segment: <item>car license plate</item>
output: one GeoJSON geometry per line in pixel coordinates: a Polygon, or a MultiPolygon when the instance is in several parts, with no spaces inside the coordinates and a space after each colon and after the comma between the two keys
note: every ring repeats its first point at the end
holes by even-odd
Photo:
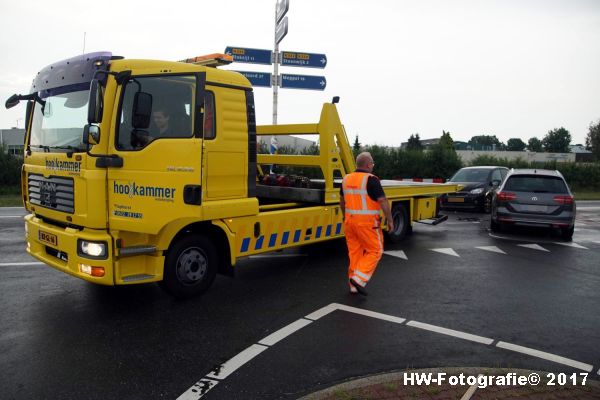
{"type": "Polygon", "coordinates": [[[40,230],[38,234],[38,237],[40,241],[53,246],[58,246],[57,236],[53,234],[45,232],[40,230]]]}
{"type": "Polygon", "coordinates": [[[460,197],[448,197],[448,202],[451,203],[464,203],[464,198],[460,197]]]}
{"type": "Polygon", "coordinates": [[[548,211],[548,207],[544,205],[524,205],[523,207],[526,212],[542,213],[546,213],[548,211]]]}

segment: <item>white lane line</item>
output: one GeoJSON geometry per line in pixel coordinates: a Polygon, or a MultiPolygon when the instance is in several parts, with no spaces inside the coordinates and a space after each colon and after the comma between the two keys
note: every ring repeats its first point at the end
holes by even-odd
{"type": "Polygon", "coordinates": [[[18,262],[16,263],[0,263],[0,267],[11,266],[29,266],[40,265],[44,265],[44,263],[40,262],[18,262]]]}
{"type": "Polygon", "coordinates": [[[205,377],[209,378],[222,380],[226,378],[242,366],[257,356],[264,351],[269,347],[257,344],[253,344],[245,350],[235,356],[217,368],[205,377]]]}
{"type": "Polygon", "coordinates": [[[408,260],[408,259],[404,251],[400,250],[396,250],[398,251],[384,251],[384,254],[399,258],[406,260],[408,260]]]}
{"type": "Polygon", "coordinates": [[[437,248],[433,249],[429,249],[436,252],[453,256],[457,257],[461,257],[451,248],[437,248]]]}
{"type": "Polygon", "coordinates": [[[308,325],[312,323],[313,321],[302,318],[271,334],[258,342],[259,344],[267,346],[272,346],[283,339],[299,330],[308,325]]]}
{"type": "Polygon", "coordinates": [[[536,250],[541,251],[549,252],[550,251],[537,244],[519,244],[518,246],[522,247],[536,250]]]}
{"type": "Polygon", "coordinates": [[[539,358],[569,366],[578,369],[589,372],[592,372],[594,366],[577,361],[563,357],[533,349],[501,341],[496,345],[497,347],[525,354],[539,358]]]}
{"type": "Polygon", "coordinates": [[[337,304],[337,309],[365,316],[387,321],[400,324],[405,323],[406,319],[376,312],[344,305],[340,304],[337,304]]]}
{"type": "Polygon", "coordinates": [[[489,338],[484,337],[463,332],[449,329],[416,321],[410,321],[406,324],[409,326],[434,332],[458,338],[475,342],[487,345],[493,344],[494,340],[489,338]]]}
{"type": "Polygon", "coordinates": [[[562,245],[564,246],[588,250],[588,248],[573,242],[553,242],[556,244],[562,245]]]}
{"type": "Polygon", "coordinates": [[[475,248],[479,249],[502,254],[506,254],[505,252],[496,246],[480,246],[475,248]]]}
{"type": "Polygon", "coordinates": [[[216,386],[220,382],[213,380],[203,378],[196,383],[189,389],[178,397],[177,400],[196,400],[202,397],[210,390],[216,386]]]}
{"type": "Polygon", "coordinates": [[[477,382],[470,387],[467,391],[461,398],[460,400],[470,400],[475,393],[478,387],[478,383],[481,376],[484,376],[480,374],[477,378],[477,382]]]}
{"type": "Polygon", "coordinates": [[[312,321],[317,320],[323,317],[336,310],[338,305],[339,304],[333,303],[330,304],[304,317],[307,319],[314,320],[312,321]]]}

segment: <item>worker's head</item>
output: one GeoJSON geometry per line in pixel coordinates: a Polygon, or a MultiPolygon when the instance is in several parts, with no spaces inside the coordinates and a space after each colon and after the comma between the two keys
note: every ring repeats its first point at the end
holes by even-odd
{"type": "Polygon", "coordinates": [[[356,161],[357,168],[358,168],[372,172],[375,164],[371,155],[369,152],[362,152],[357,156],[356,161]]]}
{"type": "Polygon", "coordinates": [[[155,124],[161,133],[165,131],[169,128],[169,123],[170,115],[168,111],[166,109],[162,108],[156,108],[152,113],[153,120],[155,124]]]}

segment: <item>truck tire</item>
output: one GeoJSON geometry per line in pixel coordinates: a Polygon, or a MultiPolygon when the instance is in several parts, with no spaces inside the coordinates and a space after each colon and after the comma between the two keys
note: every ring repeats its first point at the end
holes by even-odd
{"type": "Polygon", "coordinates": [[[391,212],[394,223],[394,231],[388,231],[387,234],[388,239],[393,243],[398,243],[403,240],[409,230],[410,226],[410,222],[408,218],[408,213],[405,206],[400,203],[396,203],[393,207],[391,212]]]}
{"type": "Polygon", "coordinates": [[[161,287],[170,294],[177,298],[185,299],[198,296],[205,292],[214,281],[218,267],[218,253],[214,245],[210,239],[205,236],[199,235],[189,235],[181,238],[175,242],[169,250],[165,259],[163,280],[161,287]]]}

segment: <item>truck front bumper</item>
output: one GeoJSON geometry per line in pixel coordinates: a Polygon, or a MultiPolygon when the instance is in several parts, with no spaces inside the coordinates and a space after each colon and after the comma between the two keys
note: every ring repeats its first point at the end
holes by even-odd
{"type": "Polygon", "coordinates": [[[31,214],[25,217],[27,252],[35,258],[60,271],[97,284],[108,285],[114,285],[113,250],[113,242],[111,236],[105,231],[85,229],[81,230],[67,227],[65,228],[49,224],[31,214]],[[106,255],[102,257],[89,257],[81,254],[78,248],[80,240],[95,242],[106,243],[106,255]],[[102,276],[94,276],[89,272],[93,269],[95,275],[100,275],[100,271],[104,270],[102,276]]]}

